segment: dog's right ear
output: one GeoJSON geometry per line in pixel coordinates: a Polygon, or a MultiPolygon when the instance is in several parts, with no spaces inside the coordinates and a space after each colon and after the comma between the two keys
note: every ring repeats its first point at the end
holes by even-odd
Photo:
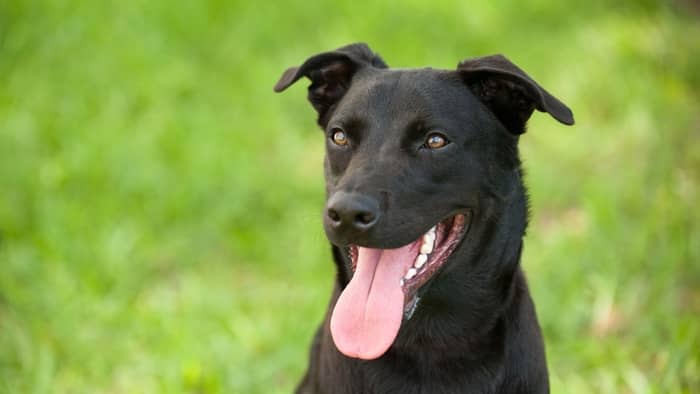
{"type": "Polygon", "coordinates": [[[308,77],[312,82],[308,89],[308,99],[319,114],[319,124],[321,124],[329,109],[340,100],[349,88],[353,75],[363,67],[388,68],[385,62],[364,43],[356,43],[339,48],[335,50],[315,55],[306,60],[301,66],[288,68],[274,87],[274,92],[281,92],[303,77],[308,77]]]}

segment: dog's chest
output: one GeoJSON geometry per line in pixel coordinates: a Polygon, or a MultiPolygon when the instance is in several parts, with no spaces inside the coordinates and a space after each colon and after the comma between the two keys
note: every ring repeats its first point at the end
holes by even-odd
{"type": "Polygon", "coordinates": [[[338,354],[333,360],[326,360],[318,376],[321,380],[319,386],[327,390],[322,392],[337,394],[381,394],[393,393],[408,394],[462,393],[497,393],[493,386],[497,379],[485,369],[472,369],[468,372],[464,370],[465,366],[458,362],[429,364],[419,366],[414,360],[403,360],[399,359],[366,361],[348,359],[338,354]]]}

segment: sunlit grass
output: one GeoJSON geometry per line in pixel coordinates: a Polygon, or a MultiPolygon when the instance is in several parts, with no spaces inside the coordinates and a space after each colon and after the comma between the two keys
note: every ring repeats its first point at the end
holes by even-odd
{"type": "Polygon", "coordinates": [[[305,2],[74,2],[29,0],[0,2],[0,392],[33,393],[213,392],[260,393],[290,392],[306,367],[308,345],[327,305],[333,273],[319,215],[323,200],[321,139],[302,86],[276,97],[270,90],[282,71],[311,54],[358,40],[368,41],[391,65],[453,68],[461,58],[502,52],[573,108],[578,125],[568,129],[537,113],[521,143],[532,203],[532,217],[523,259],[544,332],[554,393],[690,393],[700,391],[700,216],[694,206],[700,198],[700,26],[692,9],[673,9],[652,1],[615,3],[519,2],[388,2],[365,7],[346,0],[323,6],[305,2]]]}

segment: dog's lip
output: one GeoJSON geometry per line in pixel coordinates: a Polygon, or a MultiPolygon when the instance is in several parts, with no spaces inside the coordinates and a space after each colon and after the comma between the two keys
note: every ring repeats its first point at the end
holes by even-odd
{"type": "Polygon", "coordinates": [[[438,238],[436,242],[435,250],[431,253],[423,271],[418,273],[412,280],[407,281],[403,284],[406,302],[407,312],[413,313],[407,309],[414,309],[416,305],[419,292],[424,293],[440,272],[444,269],[453,253],[461,243],[469,230],[471,222],[471,211],[456,214],[441,221],[439,224],[448,225],[442,239],[438,238]]]}
{"type": "MultiPolygon", "coordinates": [[[[445,267],[455,249],[460,245],[470,228],[472,217],[472,211],[468,209],[450,213],[444,217],[429,230],[411,243],[416,245],[418,251],[427,233],[435,229],[435,239],[432,252],[427,254],[427,260],[416,270],[417,262],[409,269],[416,269],[412,274],[406,275],[400,282],[405,295],[405,317],[409,320],[417,306],[419,297],[418,293],[424,293],[432,282],[445,267]]],[[[355,271],[358,254],[358,244],[349,244],[348,250],[353,272],[355,271]]]]}

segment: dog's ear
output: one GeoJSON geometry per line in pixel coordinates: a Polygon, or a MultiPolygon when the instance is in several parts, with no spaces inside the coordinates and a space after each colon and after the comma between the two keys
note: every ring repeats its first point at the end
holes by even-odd
{"type": "Polygon", "coordinates": [[[387,68],[387,64],[364,43],[356,43],[339,48],[335,50],[315,55],[306,60],[301,66],[288,68],[274,87],[274,92],[281,92],[303,77],[308,77],[312,82],[308,89],[308,99],[319,114],[319,124],[330,107],[339,101],[348,89],[354,74],[363,67],[387,68]]]}
{"type": "Polygon", "coordinates": [[[547,112],[554,118],[565,125],[574,125],[574,119],[571,110],[564,104],[550,94],[522,70],[502,55],[494,55],[464,60],[460,62],[457,69],[464,81],[473,93],[487,106],[510,132],[514,134],[521,134],[525,132],[525,125],[535,108],[542,112],[547,112]]]}

